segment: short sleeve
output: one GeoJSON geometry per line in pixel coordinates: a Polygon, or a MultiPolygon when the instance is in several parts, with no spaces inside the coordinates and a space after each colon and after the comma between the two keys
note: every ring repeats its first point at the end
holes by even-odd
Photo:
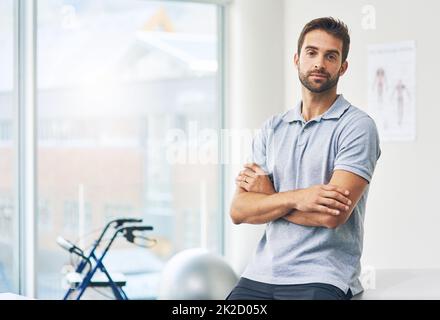
{"type": "Polygon", "coordinates": [[[354,121],[344,128],[339,137],[338,148],[334,164],[334,170],[343,170],[351,172],[360,176],[367,180],[370,184],[376,165],[377,161],[380,157],[381,153],[379,135],[374,121],[371,117],[367,116],[358,120],[354,121]]]}
{"type": "Polygon", "coordinates": [[[269,141],[273,138],[273,125],[274,117],[272,117],[266,120],[262,126],[257,132],[253,139],[252,144],[252,161],[261,167],[265,172],[269,172],[267,165],[267,150],[269,141]]]}

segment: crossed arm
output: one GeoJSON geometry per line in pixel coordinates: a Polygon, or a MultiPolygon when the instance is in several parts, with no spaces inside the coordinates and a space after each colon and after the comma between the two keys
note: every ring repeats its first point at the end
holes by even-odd
{"type": "Polygon", "coordinates": [[[353,210],[363,193],[368,183],[364,178],[350,172],[342,170],[335,170],[329,184],[313,186],[309,188],[276,193],[267,175],[255,164],[247,164],[236,180],[237,188],[231,206],[230,214],[234,223],[264,224],[274,220],[282,218],[299,225],[315,227],[337,228],[348,220],[353,210]]]}

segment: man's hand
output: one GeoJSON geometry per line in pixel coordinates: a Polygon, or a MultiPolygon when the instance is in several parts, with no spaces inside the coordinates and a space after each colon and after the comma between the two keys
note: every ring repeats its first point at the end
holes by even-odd
{"type": "Polygon", "coordinates": [[[348,197],[350,193],[346,189],[333,185],[316,185],[306,189],[296,190],[297,193],[299,193],[297,203],[295,204],[295,208],[300,211],[309,212],[320,212],[335,215],[339,215],[343,211],[348,211],[352,202],[348,197]]]}
{"type": "Polygon", "coordinates": [[[273,185],[267,173],[262,170],[258,165],[253,163],[249,163],[244,165],[244,169],[240,172],[235,181],[237,186],[242,188],[249,192],[261,193],[266,194],[274,194],[275,192],[273,185]]]}

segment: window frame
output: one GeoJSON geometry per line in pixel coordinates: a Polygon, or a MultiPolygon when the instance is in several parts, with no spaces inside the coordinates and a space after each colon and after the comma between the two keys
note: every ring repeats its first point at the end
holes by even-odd
{"type": "MultiPolygon", "coordinates": [[[[37,0],[16,0],[14,4],[14,104],[15,115],[13,121],[17,124],[14,131],[17,143],[15,145],[16,161],[15,214],[17,222],[14,227],[14,252],[18,252],[14,258],[14,268],[16,272],[13,281],[16,290],[20,294],[33,298],[37,298],[37,283],[36,266],[38,235],[37,213],[38,208],[37,157],[38,148],[37,135],[38,130],[37,123],[37,35],[38,31],[37,16],[38,9],[37,0]]],[[[148,1],[180,2],[212,4],[217,6],[217,15],[218,59],[219,63],[218,76],[218,130],[225,128],[225,81],[226,13],[227,7],[233,0],[143,0],[148,1]]],[[[225,247],[224,243],[225,181],[225,165],[222,161],[222,154],[225,146],[219,135],[219,148],[218,173],[219,179],[218,204],[220,213],[218,231],[220,236],[219,243],[220,253],[224,254],[225,247]]]]}

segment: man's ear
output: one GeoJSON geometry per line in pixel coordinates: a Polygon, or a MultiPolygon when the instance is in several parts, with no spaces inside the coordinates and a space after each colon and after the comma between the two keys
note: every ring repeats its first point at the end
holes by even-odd
{"type": "Polygon", "coordinates": [[[295,53],[294,58],[294,64],[298,70],[299,59],[299,57],[298,53],[295,53]]]}
{"type": "Polygon", "coordinates": [[[339,76],[343,76],[347,70],[348,68],[348,62],[346,61],[343,63],[342,64],[339,72],[339,76]]]}

